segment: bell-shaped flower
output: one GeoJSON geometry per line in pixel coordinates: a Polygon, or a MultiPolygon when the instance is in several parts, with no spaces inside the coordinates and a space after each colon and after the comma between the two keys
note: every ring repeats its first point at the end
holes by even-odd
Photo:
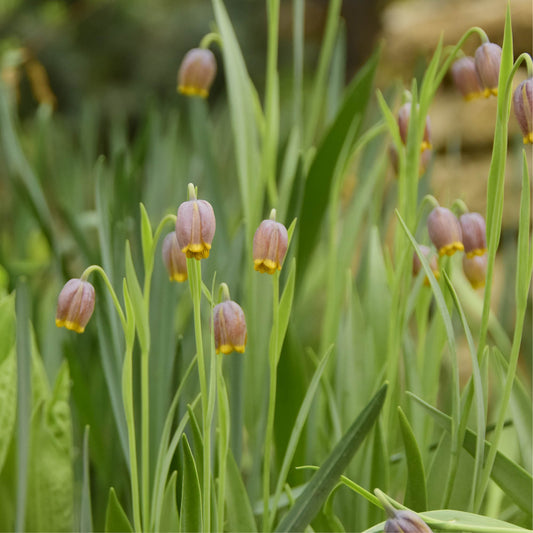
{"type": "Polygon", "coordinates": [[[210,88],[215,77],[217,68],[215,57],[213,53],[208,49],[195,48],[187,52],[180,66],[178,74],[178,92],[190,96],[198,96],[204,98],[208,96],[210,88]]]}
{"type": "Polygon", "coordinates": [[[71,279],[64,286],[59,295],[55,322],[57,327],[65,327],[78,333],[82,333],[84,330],[93,313],[95,304],[95,292],[94,288],[89,282],[79,279],[71,279]]]}
{"type": "Polygon", "coordinates": [[[429,236],[438,251],[440,256],[447,255],[451,256],[457,251],[461,251],[465,248],[462,242],[462,235],[461,226],[455,215],[449,209],[438,206],[434,208],[428,217],[427,225],[429,236]]]}
{"type": "Polygon", "coordinates": [[[188,275],[187,270],[187,258],[180,248],[178,243],[175,230],[166,235],[163,241],[162,250],[162,257],[171,281],[183,282],[187,280],[188,275]]]}
{"type": "Polygon", "coordinates": [[[216,353],[228,354],[234,351],[241,353],[245,351],[247,336],[247,330],[245,316],[241,307],[235,302],[230,299],[216,305],[213,311],[213,322],[215,345],[216,353]]]}

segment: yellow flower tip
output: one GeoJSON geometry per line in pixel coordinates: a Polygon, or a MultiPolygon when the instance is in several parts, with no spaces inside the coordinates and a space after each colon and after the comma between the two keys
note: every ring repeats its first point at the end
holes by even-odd
{"type": "Polygon", "coordinates": [[[458,241],[455,241],[455,242],[448,244],[439,249],[439,254],[441,257],[445,255],[451,256],[453,255],[458,251],[464,251],[464,244],[458,241]]]}
{"type": "Polygon", "coordinates": [[[281,265],[273,260],[267,259],[254,259],[254,269],[262,273],[274,274],[276,270],[281,270],[281,265]]]}
{"type": "Polygon", "coordinates": [[[482,256],[487,252],[487,248],[479,248],[470,251],[467,253],[466,254],[467,258],[471,258],[477,256],[482,256]]]}
{"type": "Polygon", "coordinates": [[[432,148],[432,144],[428,141],[424,140],[421,144],[421,148],[420,151],[423,152],[426,150],[431,150],[432,148]]]}
{"type": "Polygon", "coordinates": [[[183,85],[179,85],[177,89],[179,93],[183,94],[187,96],[197,97],[204,98],[204,99],[208,97],[209,93],[205,88],[183,85]]]}
{"type": "Polygon", "coordinates": [[[472,288],[476,290],[484,287],[485,285],[485,280],[481,281],[479,281],[471,282],[471,284],[472,288]]]}
{"type": "Polygon", "coordinates": [[[495,88],[490,89],[490,94],[494,96],[498,96],[498,89],[497,87],[495,88]]]}
{"type": "Polygon", "coordinates": [[[530,132],[528,135],[523,137],[523,143],[526,144],[533,144],[533,132],[530,132]]]}
{"type": "Polygon", "coordinates": [[[193,258],[199,260],[209,257],[211,246],[209,243],[192,243],[194,244],[189,244],[182,248],[182,252],[186,255],[187,258],[193,258]]]}
{"type": "Polygon", "coordinates": [[[65,320],[63,320],[56,318],[55,323],[57,327],[65,327],[66,329],[74,331],[78,333],[82,333],[84,332],[85,328],[79,324],[73,321],[65,320]]]}
{"type": "Polygon", "coordinates": [[[464,96],[464,100],[468,102],[473,100],[481,98],[483,95],[483,93],[479,91],[475,91],[477,92],[471,92],[467,94],[464,96]]]}
{"type": "Polygon", "coordinates": [[[240,353],[244,353],[245,349],[245,345],[239,345],[235,346],[230,344],[224,344],[215,349],[217,354],[221,353],[225,355],[228,355],[234,351],[240,353]]]}
{"type": "Polygon", "coordinates": [[[188,277],[186,272],[185,274],[179,273],[177,273],[169,277],[170,282],[174,281],[179,282],[183,282],[187,281],[188,277]]]}

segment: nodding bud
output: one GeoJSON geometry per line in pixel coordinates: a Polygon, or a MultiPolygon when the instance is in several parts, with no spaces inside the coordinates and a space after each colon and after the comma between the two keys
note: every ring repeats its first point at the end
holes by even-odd
{"type": "Polygon", "coordinates": [[[247,331],[245,317],[243,310],[237,303],[231,300],[227,300],[215,306],[213,312],[213,322],[215,345],[216,353],[228,354],[234,351],[241,353],[245,352],[245,347],[247,339],[247,331]]]}
{"type": "Polygon", "coordinates": [[[385,524],[384,533],[433,533],[427,524],[415,512],[408,510],[402,510],[398,511],[395,511],[394,516],[388,519],[385,524]]]}
{"type": "Polygon", "coordinates": [[[71,279],[64,286],[59,295],[55,322],[57,327],[64,327],[78,333],[82,333],[91,317],[94,310],[95,302],[95,292],[94,288],[89,282],[79,279],[71,279]]]}
{"type": "Polygon", "coordinates": [[[477,72],[483,88],[483,95],[486,97],[493,95],[497,96],[498,92],[498,82],[502,51],[501,47],[498,44],[487,42],[478,47],[475,53],[475,64],[477,72]]]}
{"type": "Polygon", "coordinates": [[[530,143],[533,144],[533,78],[529,78],[518,85],[513,94],[513,108],[514,112],[523,134],[523,140],[524,144],[530,143]]]}
{"type": "Polygon", "coordinates": [[[487,255],[486,253],[480,256],[473,256],[469,257],[466,255],[463,256],[463,271],[473,288],[476,289],[484,287],[486,281],[487,259],[487,255]]]}
{"type": "MultiPolygon", "coordinates": [[[[400,135],[403,144],[407,143],[408,134],[408,130],[411,113],[411,103],[409,102],[400,107],[398,114],[398,123],[400,135]]],[[[421,151],[424,151],[432,147],[431,142],[431,132],[429,116],[426,116],[425,126],[423,140],[421,146],[421,151]]]]}
{"type": "Polygon", "coordinates": [[[462,215],[459,219],[462,232],[462,240],[464,247],[465,254],[470,257],[483,255],[487,250],[486,237],[486,225],[484,217],[478,213],[467,213],[462,215]]]}
{"type": "Polygon", "coordinates": [[[451,68],[451,72],[455,85],[467,101],[477,98],[483,95],[483,89],[482,84],[476,69],[475,61],[473,57],[467,56],[468,57],[463,57],[454,62],[451,68]]]}
{"type": "Polygon", "coordinates": [[[198,96],[204,98],[208,96],[210,88],[215,77],[217,68],[215,57],[211,50],[196,48],[187,52],[180,66],[178,74],[178,92],[190,96],[198,96]]]}
{"type": "Polygon", "coordinates": [[[440,256],[447,255],[451,256],[457,251],[461,251],[465,248],[462,242],[462,234],[461,227],[457,218],[450,210],[439,206],[433,209],[428,218],[427,225],[429,236],[438,251],[440,256]]]}
{"type": "MultiPolygon", "coordinates": [[[[426,258],[433,273],[438,280],[440,273],[439,273],[437,257],[433,250],[427,246],[423,245],[419,245],[419,249],[426,258]]],[[[420,259],[416,251],[413,254],[413,263],[412,268],[413,276],[417,276],[422,269],[422,264],[420,259]]],[[[426,275],[424,282],[425,285],[429,286],[429,280],[426,275]]]]}
{"type": "Polygon", "coordinates": [[[163,242],[162,249],[162,258],[169,275],[169,279],[172,281],[182,282],[186,281],[188,276],[186,255],[182,251],[178,243],[175,230],[166,235],[163,242]]]}
{"type": "Polygon", "coordinates": [[[276,270],[280,270],[288,247],[288,235],[287,230],[283,224],[279,223],[271,219],[262,221],[255,233],[253,240],[253,249],[254,269],[262,273],[273,274],[276,270]]]}
{"type": "Polygon", "coordinates": [[[216,227],[216,222],[213,209],[209,202],[202,200],[193,199],[182,203],[178,208],[176,224],[176,235],[179,246],[183,253],[189,258],[200,260],[209,256],[209,254],[216,227]]]}

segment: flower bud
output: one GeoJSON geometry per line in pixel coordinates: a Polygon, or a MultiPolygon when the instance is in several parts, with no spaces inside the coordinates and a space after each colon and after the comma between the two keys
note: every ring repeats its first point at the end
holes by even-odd
{"type": "Polygon", "coordinates": [[[529,78],[518,85],[513,95],[513,106],[514,112],[523,134],[523,140],[524,144],[530,143],[533,144],[533,78],[529,78]]]}
{"type": "Polygon", "coordinates": [[[478,213],[467,213],[462,215],[459,220],[462,232],[462,240],[467,257],[472,257],[476,255],[482,255],[487,251],[486,236],[486,226],[484,217],[478,213]]]}
{"type": "Polygon", "coordinates": [[[180,66],[178,74],[178,92],[190,96],[199,96],[203,98],[207,97],[216,73],[217,67],[214,54],[208,49],[195,48],[187,52],[180,66]]]}
{"type": "Polygon", "coordinates": [[[262,273],[273,274],[276,270],[280,270],[288,247],[288,234],[286,229],[283,224],[279,223],[271,219],[262,221],[255,233],[253,240],[253,247],[254,269],[262,273]]]}
{"type": "Polygon", "coordinates": [[[491,94],[497,96],[498,92],[498,82],[501,58],[502,50],[500,46],[494,43],[487,42],[478,47],[475,53],[475,64],[477,72],[483,88],[483,95],[488,98],[491,94]]]}
{"type": "Polygon", "coordinates": [[[394,516],[388,519],[385,524],[384,533],[433,533],[429,527],[415,512],[408,510],[401,510],[399,511],[395,511],[394,516]]]}
{"type": "Polygon", "coordinates": [[[176,224],[176,235],[179,246],[183,253],[189,258],[199,259],[208,258],[216,227],[216,222],[214,212],[212,207],[207,201],[203,200],[192,199],[182,203],[178,208],[176,224]]]}
{"type": "Polygon", "coordinates": [[[247,337],[247,331],[245,317],[243,310],[237,303],[231,300],[227,300],[215,306],[213,312],[213,322],[215,345],[216,353],[228,354],[234,351],[241,353],[245,352],[245,348],[247,337]]]}
{"type": "Polygon", "coordinates": [[[457,251],[462,251],[464,248],[462,241],[462,233],[460,224],[455,215],[448,209],[439,206],[433,209],[428,218],[427,225],[429,236],[438,251],[440,256],[447,255],[451,256],[457,251]]]}
{"type": "MultiPolygon", "coordinates": [[[[437,258],[435,254],[432,249],[427,246],[423,245],[419,245],[419,249],[426,258],[433,273],[438,280],[440,274],[439,272],[437,258]]],[[[422,264],[418,255],[415,250],[413,254],[413,263],[412,268],[413,276],[417,276],[422,268],[422,264]]],[[[429,285],[429,280],[426,275],[424,282],[425,285],[429,285]]]]}
{"type": "Polygon", "coordinates": [[[463,57],[454,62],[451,68],[451,72],[455,85],[467,101],[477,98],[483,95],[483,88],[476,69],[475,61],[473,57],[467,56],[468,57],[463,57]]]}
{"type": "Polygon", "coordinates": [[[162,249],[162,258],[169,275],[169,279],[172,281],[182,282],[186,281],[188,276],[186,256],[179,247],[175,231],[172,232],[167,234],[163,242],[162,249]]]}
{"type": "MultiPolygon", "coordinates": [[[[401,140],[405,145],[407,142],[408,133],[408,129],[411,113],[411,103],[409,102],[400,107],[398,114],[398,123],[401,140]]],[[[431,138],[430,123],[429,116],[426,116],[425,126],[423,140],[421,146],[421,152],[431,148],[431,138]]]]}
{"type": "Polygon", "coordinates": [[[478,257],[477,255],[469,257],[466,255],[463,256],[463,270],[466,277],[469,281],[474,289],[482,288],[485,285],[487,265],[487,255],[486,253],[478,257]]]}
{"type": "Polygon", "coordinates": [[[82,333],[91,317],[94,310],[95,300],[95,292],[94,288],[89,282],[79,279],[71,279],[64,286],[59,295],[55,322],[57,327],[65,327],[78,333],[82,333]]]}

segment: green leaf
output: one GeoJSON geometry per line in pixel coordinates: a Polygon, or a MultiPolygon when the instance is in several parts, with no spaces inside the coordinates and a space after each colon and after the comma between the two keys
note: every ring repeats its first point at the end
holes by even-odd
{"type": "Polygon", "coordinates": [[[143,256],[144,263],[145,267],[153,263],[152,251],[153,241],[153,236],[152,229],[149,217],[145,207],[142,202],[140,203],[141,219],[141,237],[143,256]]]}
{"type": "MultiPolygon", "coordinates": [[[[15,343],[15,292],[10,295],[3,297],[0,301],[0,365],[9,356],[12,348],[15,343]]],[[[0,471],[1,469],[1,460],[0,462],[0,471]]]]}
{"type": "MultiPolygon", "coordinates": [[[[375,72],[378,63],[379,51],[377,51],[360,71],[348,88],[343,102],[333,123],[321,143],[314,158],[306,180],[300,217],[297,257],[298,271],[298,280],[303,279],[302,275],[307,267],[312,253],[320,235],[320,226],[328,204],[323,200],[329,197],[329,191],[332,183],[337,161],[342,150],[343,142],[355,121],[361,121],[369,100],[375,72]]],[[[356,133],[354,142],[358,139],[356,133]]]]}
{"type": "Polygon", "coordinates": [[[125,260],[126,277],[129,293],[131,297],[139,341],[142,350],[144,351],[148,348],[150,340],[149,336],[150,334],[147,313],[145,308],[143,295],[135,270],[133,263],[129,241],[126,244],[125,260]]]}
{"type": "MultiPolygon", "coordinates": [[[[419,514],[434,531],[443,532],[448,531],[486,533],[498,533],[528,531],[528,530],[507,522],[493,518],[455,510],[435,510],[419,514]]],[[[384,526],[383,521],[362,533],[382,533],[384,526]]]]}
{"type": "Polygon", "coordinates": [[[330,492],[339,480],[340,476],[372,427],[378,416],[385,399],[388,384],[384,384],[378,391],[357,418],[307,485],[304,491],[277,527],[276,531],[303,531],[318,512],[330,492]]]}
{"type": "Polygon", "coordinates": [[[30,451],[28,475],[28,491],[26,513],[26,529],[30,531],[73,531],[73,524],[73,452],[70,408],[68,403],[70,383],[68,367],[65,361],[60,369],[53,392],[48,399],[41,399],[34,409],[31,424],[30,451]]]}
{"type": "Polygon", "coordinates": [[[180,532],[202,532],[202,511],[201,490],[196,463],[187,439],[186,435],[183,434],[182,441],[184,456],[184,466],[182,490],[180,532]]]}
{"type": "Polygon", "coordinates": [[[90,480],[89,457],[89,426],[86,426],[84,431],[83,450],[83,470],[82,489],[80,511],[80,532],[84,533],[93,531],[93,527],[91,505],[90,480]]]}
{"type": "Polygon", "coordinates": [[[1,474],[14,431],[16,418],[17,400],[17,356],[15,347],[13,345],[9,354],[0,364],[0,474],[1,474]]]}
{"type": "MultiPolygon", "coordinates": [[[[494,481],[509,497],[514,502],[522,509],[530,515],[532,514],[533,489],[533,479],[531,475],[520,466],[500,452],[496,452],[495,460],[491,474],[491,477],[494,481]]],[[[413,394],[408,392],[409,395],[430,414],[435,421],[444,429],[449,432],[451,425],[451,418],[445,414],[425,402],[413,394]]],[[[476,443],[476,434],[470,430],[466,429],[463,446],[469,454],[475,457],[476,443]]],[[[492,445],[487,441],[485,441],[485,455],[487,455],[492,445]]]]}
{"type": "Polygon", "coordinates": [[[227,511],[227,530],[234,532],[252,533],[257,531],[257,527],[248,495],[242,479],[242,477],[232,452],[230,448],[227,455],[226,501],[227,511]]]}
{"type": "Polygon", "coordinates": [[[116,495],[114,488],[112,486],[110,489],[105,521],[105,529],[106,533],[116,533],[133,532],[133,529],[128,518],[121,505],[116,495]]]}
{"type": "Polygon", "coordinates": [[[160,526],[158,530],[162,532],[175,532],[179,531],[179,518],[177,506],[176,495],[177,471],[174,471],[171,476],[167,484],[164,495],[163,500],[160,526]]]}
{"type": "Polygon", "coordinates": [[[422,511],[427,509],[427,491],[424,467],[421,454],[411,427],[402,409],[398,406],[398,412],[402,437],[406,455],[408,474],[406,484],[405,505],[416,511],[422,511]]]}

